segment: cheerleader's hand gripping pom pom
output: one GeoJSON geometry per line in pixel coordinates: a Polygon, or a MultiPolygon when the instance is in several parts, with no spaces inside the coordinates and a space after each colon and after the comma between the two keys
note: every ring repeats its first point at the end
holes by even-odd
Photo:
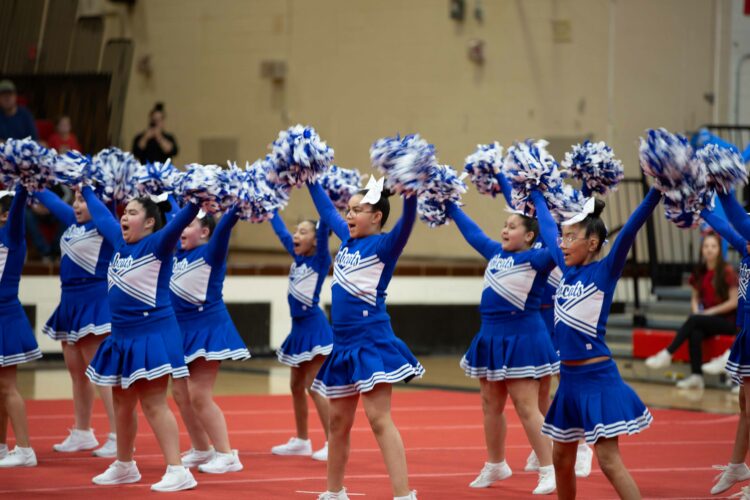
{"type": "Polygon", "coordinates": [[[562,168],[574,178],[581,180],[584,194],[598,193],[604,195],[614,190],[619,183],[624,177],[624,170],[621,162],[614,155],[613,150],[603,142],[593,143],[587,140],[582,144],[575,145],[570,152],[566,153],[562,168]]]}
{"type": "Polygon", "coordinates": [[[298,124],[280,132],[278,137],[272,144],[271,159],[275,167],[278,182],[293,187],[299,187],[308,182],[313,182],[333,164],[334,150],[326,145],[320,138],[314,128],[298,124]]]}
{"type": "Polygon", "coordinates": [[[288,186],[276,182],[269,177],[269,168],[274,167],[266,160],[259,160],[246,168],[243,186],[237,201],[239,218],[255,223],[263,222],[272,218],[275,210],[284,208],[288,200],[288,186]]]}
{"type": "Polygon", "coordinates": [[[418,196],[418,214],[420,219],[431,227],[448,224],[449,220],[447,210],[449,202],[461,207],[461,196],[466,192],[467,187],[463,180],[466,174],[459,176],[455,170],[447,165],[435,165],[429,171],[428,178],[418,196]]]}
{"type": "Polygon", "coordinates": [[[218,165],[205,165],[194,163],[186,166],[186,171],[180,182],[180,186],[181,194],[185,201],[191,202],[200,205],[205,201],[220,201],[226,198],[228,193],[226,192],[227,182],[226,175],[218,165]]]}
{"type": "Polygon", "coordinates": [[[696,159],[706,167],[708,187],[718,192],[729,193],[735,185],[748,183],[748,174],[743,160],[740,154],[728,148],[725,148],[715,144],[708,144],[696,152],[696,159]]]}
{"type": "Polygon", "coordinates": [[[56,182],[71,187],[75,187],[83,184],[87,184],[91,174],[92,162],[90,158],[74,150],[70,150],[63,154],[58,156],[54,168],[54,178],[56,182]]]}
{"type": "Polygon", "coordinates": [[[409,196],[417,194],[423,187],[429,176],[429,169],[437,165],[435,157],[435,148],[417,134],[400,137],[401,136],[381,138],[370,147],[370,156],[372,165],[386,176],[385,186],[393,193],[409,196]]]}
{"type": "Polygon", "coordinates": [[[563,205],[561,198],[566,195],[563,191],[563,179],[557,163],[552,156],[546,149],[547,142],[543,140],[534,141],[529,140],[515,144],[508,148],[503,164],[503,174],[511,184],[513,190],[512,199],[514,209],[526,215],[534,215],[534,206],[530,196],[531,192],[535,189],[541,191],[551,208],[563,205]]]}
{"type": "Polygon", "coordinates": [[[144,167],[139,163],[131,153],[122,151],[117,148],[113,147],[102,150],[93,157],[90,177],[89,181],[102,200],[106,202],[115,201],[119,203],[127,203],[130,199],[140,196],[138,189],[138,178],[142,176],[144,167]]]}
{"type": "Polygon", "coordinates": [[[336,207],[340,210],[347,208],[349,199],[361,189],[361,175],[359,171],[355,169],[347,169],[332,165],[330,169],[320,176],[318,181],[336,207]]]}
{"type": "Polygon", "coordinates": [[[0,176],[4,184],[11,186],[20,183],[30,192],[40,191],[50,186],[54,179],[54,168],[57,161],[57,151],[45,148],[29,137],[22,139],[8,139],[0,147],[0,176]]]}
{"type": "Polygon", "coordinates": [[[496,176],[501,172],[503,161],[503,149],[498,142],[486,145],[482,144],[478,145],[476,151],[470,155],[466,157],[464,169],[469,175],[470,179],[480,194],[495,196],[502,192],[502,188],[496,176]]]}
{"type": "Polygon", "coordinates": [[[183,174],[172,164],[170,158],[164,163],[157,162],[153,163],[149,162],[141,169],[139,169],[139,176],[137,180],[138,188],[139,192],[145,195],[159,195],[163,193],[173,193],[177,191],[180,186],[183,174]]]}

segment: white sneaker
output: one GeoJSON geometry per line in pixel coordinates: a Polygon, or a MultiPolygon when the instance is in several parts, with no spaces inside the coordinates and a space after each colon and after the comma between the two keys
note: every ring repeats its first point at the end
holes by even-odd
{"type": "Polygon", "coordinates": [[[665,349],[663,349],[656,354],[647,358],[644,364],[649,368],[654,370],[668,367],[671,363],[672,354],[671,354],[665,349]]]}
{"type": "Polygon", "coordinates": [[[151,485],[151,490],[161,492],[173,492],[196,488],[197,482],[187,467],[176,465],[168,465],[165,473],[159,482],[151,485]]]}
{"type": "Polygon", "coordinates": [[[395,497],[394,498],[393,500],[417,500],[416,491],[414,490],[415,491],[411,491],[408,495],[395,497]]]}
{"type": "Polygon", "coordinates": [[[6,457],[8,455],[9,451],[7,445],[8,444],[0,444],[0,459],[2,459],[6,457]]]}
{"type": "Polygon", "coordinates": [[[554,492],[556,488],[554,466],[550,465],[549,466],[539,467],[539,473],[538,484],[532,493],[536,495],[545,495],[554,492]]]}
{"type": "Polygon", "coordinates": [[[676,387],[680,389],[704,389],[704,381],[702,375],[692,374],[687,377],[681,381],[677,382],[676,387]]]}
{"type": "Polygon", "coordinates": [[[117,460],[111,464],[105,472],[99,475],[95,476],[92,480],[93,483],[101,485],[109,485],[133,483],[139,481],[141,477],[135,461],[123,462],[117,460]]]}
{"type": "Polygon", "coordinates": [[[715,495],[724,492],[736,483],[750,479],[750,468],[744,463],[739,464],[714,465],[713,468],[722,471],[715,477],[716,483],[711,490],[711,494],[715,495]]]}
{"type": "Polygon", "coordinates": [[[338,492],[333,492],[327,491],[322,493],[318,496],[318,500],[350,500],[346,493],[346,489],[342,487],[342,489],[338,492]]]}
{"type": "Polygon", "coordinates": [[[203,451],[192,448],[181,455],[181,462],[184,467],[190,468],[209,463],[214,458],[215,452],[214,448],[212,447],[208,450],[203,451]]]}
{"type": "Polygon", "coordinates": [[[746,487],[742,487],[741,491],[732,495],[727,498],[737,498],[741,500],[750,500],[750,486],[744,486],[746,487]]]}
{"type": "Polygon", "coordinates": [[[590,475],[592,467],[593,451],[587,444],[579,444],[577,450],[575,468],[575,473],[576,477],[586,478],[590,475]]]}
{"type": "Polygon", "coordinates": [[[469,484],[470,487],[475,488],[486,488],[497,481],[506,479],[512,476],[512,471],[506,461],[499,463],[486,463],[477,478],[469,484]]]}
{"type": "Polygon", "coordinates": [[[312,456],[312,446],[310,440],[303,440],[293,436],[287,443],[281,445],[275,446],[271,449],[272,454],[288,456],[312,456]]]}
{"type": "Polygon", "coordinates": [[[215,452],[214,457],[209,462],[198,465],[198,471],[206,473],[221,474],[229,472],[235,472],[243,470],[243,466],[238,457],[238,451],[232,449],[230,453],[215,452]]]}
{"type": "Polygon", "coordinates": [[[37,465],[36,455],[31,447],[25,448],[17,446],[12,450],[8,452],[0,461],[0,468],[23,467],[33,467],[37,465]]]}
{"type": "Polygon", "coordinates": [[[98,457],[109,458],[116,457],[117,451],[116,434],[112,433],[108,433],[108,437],[103,446],[93,451],[93,455],[98,457]]]}
{"type": "Polygon", "coordinates": [[[75,452],[94,449],[99,445],[99,443],[94,434],[92,429],[83,430],[77,429],[71,429],[69,434],[62,443],[52,445],[55,452],[75,452]]]}
{"type": "Polygon", "coordinates": [[[729,358],[730,350],[726,350],[723,354],[717,357],[713,358],[708,362],[702,365],[702,371],[707,374],[716,375],[724,373],[725,371],[726,364],[729,358]]]}
{"type": "Polygon", "coordinates": [[[530,472],[537,472],[539,469],[539,462],[534,450],[533,449],[529,455],[525,466],[523,471],[530,472]]]}
{"type": "Polygon", "coordinates": [[[322,461],[327,461],[328,457],[328,445],[327,441],[324,445],[324,447],[312,453],[311,457],[313,460],[322,461]]]}

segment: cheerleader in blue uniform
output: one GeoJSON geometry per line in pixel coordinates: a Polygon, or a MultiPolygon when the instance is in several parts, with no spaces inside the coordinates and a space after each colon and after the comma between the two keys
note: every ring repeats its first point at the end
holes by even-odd
{"type": "Polygon", "coordinates": [[[0,399],[0,468],[37,466],[36,456],[30,444],[27,419],[24,401],[18,391],[16,369],[18,364],[41,358],[42,354],[37,344],[33,330],[18,298],[19,281],[26,255],[26,248],[24,224],[25,207],[28,194],[25,188],[18,186],[15,196],[9,191],[0,192],[0,266],[0,399]],[[13,429],[16,445],[13,451],[9,451],[7,445],[7,433],[8,419],[13,429]]]}
{"type": "Polygon", "coordinates": [[[311,456],[314,460],[326,461],[328,454],[327,441],[323,447],[313,453],[311,441],[308,435],[308,415],[307,392],[314,402],[327,439],[328,435],[328,399],[311,389],[313,381],[325,358],[333,349],[333,336],[329,322],[319,305],[319,293],[331,264],[331,256],[328,246],[329,230],[326,224],[307,220],[298,223],[293,235],[289,233],[278,210],[271,220],[272,227],[286,250],[293,258],[289,276],[288,300],[292,317],[292,330],[276,353],[280,362],[291,367],[291,378],[290,382],[297,434],[286,443],[272,447],[272,453],[279,455],[296,455],[311,456]]]}
{"type": "MultiPolygon", "coordinates": [[[[722,472],[716,477],[716,483],[711,490],[712,495],[722,493],[738,482],[750,480],[750,468],[746,465],[745,461],[750,443],[750,437],[746,407],[746,398],[742,389],[739,393],[739,407],[741,417],[738,422],[735,440],[729,463],[724,466],[713,466],[722,472]]],[[[737,233],[727,221],[710,210],[704,209],[701,213],[702,218],[723,238],[736,249],[742,258],[739,267],[739,279],[737,313],[737,326],[739,330],[743,330],[745,319],[745,313],[748,309],[747,296],[747,287],[750,280],[750,246],[747,240],[737,233]]],[[[744,210],[734,197],[730,195],[721,201],[726,213],[732,212],[734,219],[746,217],[744,210]]]]}
{"type": "Polygon", "coordinates": [[[179,407],[192,441],[192,449],[182,456],[182,463],[187,467],[197,466],[201,472],[214,473],[236,472],[243,469],[236,450],[231,449],[224,414],[213,399],[213,389],[221,360],[245,360],[251,356],[230,317],[222,298],[223,283],[226,273],[226,262],[231,231],[238,219],[237,210],[234,206],[216,223],[213,216],[202,212],[182,231],[179,248],[175,255],[170,284],[171,299],[183,336],[184,357],[190,372],[190,378],[174,378],[173,383],[173,395],[179,407]]]}
{"type": "Polygon", "coordinates": [[[467,376],[480,379],[488,460],[479,475],[469,486],[476,488],[489,487],[493,482],[511,477],[512,472],[505,460],[503,414],[508,395],[510,395],[528,438],[539,460],[539,482],[533,494],[548,494],[555,490],[554,469],[552,465],[551,442],[540,433],[543,420],[539,407],[539,382],[559,372],[559,360],[539,311],[541,295],[554,264],[548,250],[531,248],[538,234],[536,220],[515,213],[508,217],[502,232],[502,242],[492,241],[456,204],[449,204],[448,212],[469,244],[488,261],[480,307],[482,318],[481,328],[460,363],[467,376]]]}
{"type": "Polygon", "coordinates": [[[423,376],[424,370],[405,344],[393,332],[385,305],[386,289],[393,275],[396,263],[407,242],[415,221],[417,204],[416,196],[405,198],[403,214],[390,233],[381,233],[390,211],[390,206],[381,182],[351,197],[344,220],[319,184],[309,184],[309,190],[321,218],[343,242],[334,260],[334,277],[332,285],[332,316],[334,343],[333,350],[324,362],[313,383],[313,390],[330,399],[328,476],[327,489],[319,498],[326,500],[348,499],[343,483],[350,443],[349,438],[358,402],[361,395],[365,412],[380,448],[390,477],[395,499],[416,499],[416,494],[409,489],[406,460],[403,442],[390,414],[392,384],[423,376]]]}
{"type": "Polygon", "coordinates": [[[540,191],[535,190],[531,193],[540,226],[541,235],[563,275],[555,297],[555,330],[561,359],[560,384],[541,431],[554,440],[553,457],[559,498],[574,498],[576,493],[575,465],[578,442],[581,438],[594,445],[600,467],[621,498],[640,498],[638,487],[623,464],[619,450],[618,435],[637,433],[648,427],[652,420],[651,414],[635,393],[621,378],[604,339],[606,322],[617,283],[638,230],[650,215],[660,200],[661,194],[653,188],[625,224],[606,257],[599,260],[599,255],[607,235],[606,227],[600,216],[604,206],[604,201],[591,199],[583,213],[563,224],[559,247],[557,226],[540,191]]]}
{"type": "MultiPolygon", "coordinates": [[[[92,360],[99,346],[111,329],[111,317],[107,295],[107,268],[113,252],[112,246],[104,240],[92,221],[87,205],[80,192],[76,190],[73,208],[65,203],[53,192],[46,190],[35,194],[35,198],[43,204],[61,223],[67,227],[60,240],[62,255],[60,266],[61,292],[60,303],[43,328],[43,332],[52,339],[61,341],[63,354],[72,381],[75,422],[68,437],[61,443],[53,445],[54,450],[60,452],[72,452],[95,449],[99,444],[90,425],[94,399],[94,386],[86,376],[86,369],[92,360]]],[[[110,424],[110,432],[104,445],[92,453],[96,456],[113,458],[116,454],[115,423],[111,388],[107,386],[97,386],[110,424]]]]}
{"type": "Polygon", "coordinates": [[[189,376],[182,348],[182,334],[169,298],[169,282],[174,248],[183,230],[198,214],[198,206],[190,202],[166,225],[164,213],[169,210],[168,202],[159,204],[147,197],[131,200],[127,205],[119,223],[90,187],[83,187],[82,192],[96,227],[115,252],[108,268],[109,299],[112,316],[112,332],[101,345],[87,370],[87,375],[95,384],[112,386],[117,429],[117,460],[103,473],[93,478],[93,483],[106,485],[138,482],[141,477],[133,457],[133,447],[137,431],[136,408],[138,401],[164,453],[167,469],[161,481],[150,486],[153,491],[176,491],[193,488],[197,484],[189,470],[181,464],[177,422],[166,401],[169,376],[176,378],[189,376]]]}

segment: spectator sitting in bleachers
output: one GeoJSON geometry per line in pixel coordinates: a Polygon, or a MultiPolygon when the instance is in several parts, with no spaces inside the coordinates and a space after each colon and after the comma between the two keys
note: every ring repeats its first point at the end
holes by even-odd
{"type": "Polygon", "coordinates": [[[690,283],[692,290],[691,307],[692,313],[678,331],[672,343],[665,349],[646,359],[646,366],[652,369],[661,369],[670,365],[672,356],[687,339],[689,345],[691,375],[676,384],[678,388],[703,388],[704,384],[702,370],[702,342],[707,337],[721,334],[728,335],[737,335],[735,317],[738,298],[738,280],[736,272],[723,258],[721,250],[721,240],[717,234],[709,233],[704,237],[701,247],[701,263],[691,276],[690,283]]]}
{"type": "Polygon", "coordinates": [[[64,115],[59,117],[56,124],[55,131],[49,138],[48,143],[48,147],[55,149],[58,153],[62,154],[70,150],[80,151],[81,148],[76,136],[72,131],[71,121],[69,116],[64,115]]]}

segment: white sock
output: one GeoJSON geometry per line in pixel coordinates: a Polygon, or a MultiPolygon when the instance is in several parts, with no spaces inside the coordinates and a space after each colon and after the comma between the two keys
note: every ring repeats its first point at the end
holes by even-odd
{"type": "Polygon", "coordinates": [[[550,465],[546,466],[541,466],[540,465],[539,470],[540,474],[542,471],[554,471],[554,465],[550,465]]]}
{"type": "Polygon", "coordinates": [[[728,466],[729,469],[733,469],[742,468],[746,467],[746,465],[743,461],[742,463],[729,463],[728,466]]]}
{"type": "Polygon", "coordinates": [[[496,463],[486,462],[487,465],[498,468],[503,466],[506,465],[506,461],[504,459],[503,461],[496,463]]]}
{"type": "Polygon", "coordinates": [[[579,443],[578,446],[578,450],[581,451],[585,451],[589,450],[589,448],[587,444],[583,443],[579,443]]]}

